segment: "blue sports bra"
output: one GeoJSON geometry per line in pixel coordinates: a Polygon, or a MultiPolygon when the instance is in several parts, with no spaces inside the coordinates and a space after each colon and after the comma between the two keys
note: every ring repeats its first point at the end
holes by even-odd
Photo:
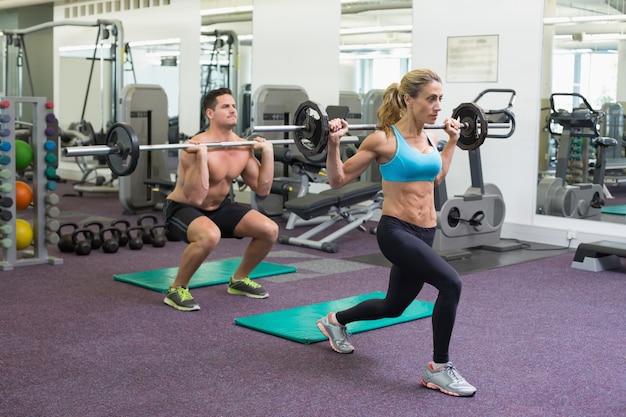
{"type": "Polygon", "coordinates": [[[379,169],[383,180],[394,182],[433,181],[441,170],[442,164],[441,157],[437,148],[427,135],[428,142],[435,150],[430,153],[422,153],[410,146],[393,124],[392,129],[396,138],[396,151],[394,157],[389,161],[380,165],[379,169]]]}

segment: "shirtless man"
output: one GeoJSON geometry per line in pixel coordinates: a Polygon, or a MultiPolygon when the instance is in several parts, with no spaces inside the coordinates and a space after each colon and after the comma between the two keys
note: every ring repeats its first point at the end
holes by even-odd
{"type": "Polygon", "coordinates": [[[182,255],[176,278],[168,290],[164,303],[183,311],[193,311],[201,309],[191,295],[188,286],[193,275],[218,244],[221,238],[252,238],[244,252],[241,262],[231,278],[227,289],[228,293],[256,298],[267,298],[269,293],[260,285],[247,276],[269,253],[278,236],[278,226],[274,221],[257,211],[230,201],[229,194],[232,181],[239,176],[259,196],[269,195],[274,173],[273,144],[260,137],[255,138],[256,144],[249,146],[219,147],[206,147],[202,143],[240,141],[244,140],[232,131],[237,124],[237,110],[231,89],[221,88],[209,92],[203,99],[203,107],[210,124],[209,129],[191,138],[188,143],[199,145],[186,148],[180,153],[177,182],[173,191],[168,195],[163,207],[164,223],[171,234],[188,243],[182,255]],[[255,158],[254,151],[261,152],[261,163],[255,158]]]}

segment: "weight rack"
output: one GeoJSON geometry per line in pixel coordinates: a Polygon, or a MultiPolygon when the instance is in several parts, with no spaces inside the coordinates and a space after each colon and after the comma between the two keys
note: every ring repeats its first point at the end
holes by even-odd
{"type": "Polygon", "coordinates": [[[48,217],[47,212],[57,208],[47,202],[47,196],[55,190],[57,185],[51,176],[57,173],[46,160],[46,155],[57,151],[57,130],[47,125],[56,123],[56,119],[51,111],[53,104],[40,97],[2,97],[0,103],[0,115],[4,116],[0,131],[2,141],[9,141],[12,147],[3,153],[11,159],[4,168],[10,170],[12,174],[9,178],[1,180],[3,184],[10,184],[11,191],[5,194],[13,199],[14,203],[11,207],[3,208],[11,213],[11,219],[3,223],[12,225],[12,232],[5,236],[13,241],[13,245],[7,248],[2,248],[2,258],[0,262],[0,270],[5,271],[11,270],[15,267],[49,263],[48,264],[59,265],[63,263],[63,259],[56,257],[49,256],[47,250],[48,239],[53,240],[56,235],[55,231],[47,229],[48,217]],[[33,173],[32,187],[33,195],[31,203],[33,207],[32,227],[34,236],[32,244],[29,248],[22,250],[22,256],[18,257],[16,230],[17,211],[15,206],[16,200],[16,124],[15,120],[18,104],[32,105],[32,126],[31,145],[33,152],[33,157],[31,165],[33,173]]]}

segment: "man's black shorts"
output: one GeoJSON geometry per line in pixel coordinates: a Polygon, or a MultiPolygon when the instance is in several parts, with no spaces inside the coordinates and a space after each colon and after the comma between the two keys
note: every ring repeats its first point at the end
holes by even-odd
{"type": "Polygon", "coordinates": [[[213,221],[219,228],[223,238],[241,238],[234,235],[234,229],[241,220],[251,209],[251,208],[234,203],[227,197],[216,210],[209,211],[200,209],[194,206],[167,199],[163,206],[163,216],[165,225],[168,231],[175,237],[189,243],[187,236],[187,230],[190,223],[197,218],[203,216],[207,217],[213,221]]]}

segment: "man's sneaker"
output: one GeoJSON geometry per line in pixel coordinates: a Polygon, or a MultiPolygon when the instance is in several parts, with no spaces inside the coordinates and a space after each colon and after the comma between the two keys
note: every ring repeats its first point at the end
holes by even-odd
{"type": "Polygon", "coordinates": [[[195,311],[200,310],[200,306],[195,302],[191,294],[188,289],[181,286],[174,288],[170,287],[164,300],[164,303],[176,309],[183,311],[195,311]]]}
{"type": "Polygon", "coordinates": [[[449,362],[442,366],[436,369],[433,369],[433,363],[430,361],[421,381],[422,385],[431,389],[439,390],[447,395],[467,397],[472,396],[476,393],[476,388],[468,383],[460,374],[456,368],[449,362]]]}
{"type": "Polygon", "coordinates": [[[335,313],[330,313],[317,321],[317,326],[322,333],[328,338],[332,349],[337,352],[347,354],[351,353],[355,350],[353,346],[349,341],[346,326],[335,324],[331,321],[330,316],[335,313]]]}
{"type": "Polygon", "coordinates": [[[248,276],[241,280],[234,280],[231,276],[229,285],[227,291],[230,294],[239,295],[243,295],[248,297],[261,299],[263,298],[267,298],[269,294],[261,285],[251,280],[248,276]]]}

